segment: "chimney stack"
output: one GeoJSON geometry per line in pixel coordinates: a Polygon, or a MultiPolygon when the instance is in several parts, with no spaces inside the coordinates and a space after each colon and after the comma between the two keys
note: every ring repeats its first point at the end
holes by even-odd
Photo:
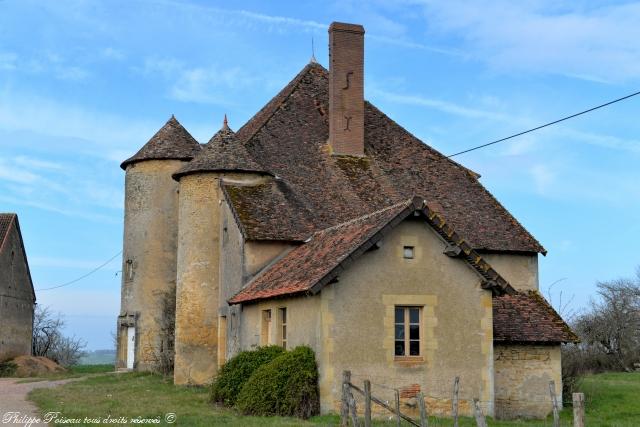
{"type": "Polygon", "coordinates": [[[329,89],[329,142],[335,155],[364,156],[364,29],[361,25],[333,22],[329,28],[329,44],[330,66],[329,89]]]}

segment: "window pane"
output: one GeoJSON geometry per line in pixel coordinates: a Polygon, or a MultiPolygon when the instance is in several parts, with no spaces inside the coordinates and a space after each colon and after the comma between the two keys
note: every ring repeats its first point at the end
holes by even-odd
{"type": "Polygon", "coordinates": [[[395,339],[399,340],[405,338],[404,327],[404,325],[395,325],[395,339]]]}
{"type": "Polygon", "coordinates": [[[419,323],[419,308],[411,308],[409,309],[410,313],[410,323],[419,323]]]}
{"type": "Polygon", "coordinates": [[[404,341],[395,341],[395,355],[398,356],[404,356],[405,354],[405,345],[404,341]]]}
{"type": "Polygon", "coordinates": [[[286,308],[281,308],[280,311],[281,311],[281,315],[282,323],[287,323],[286,312],[286,308]]]}
{"type": "Polygon", "coordinates": [[[417,356],[420,354],[419,349],[419,341],[410,341],[410,355],[413,356],[417,356]]]}
{"type": "Polygon", "coordinates": [[[402,308],[396,308],[395,311],[395,323],[404,323],[404,309],[402,308]]]}
{"type": "Polygon", "coordinates": [[[287,339],[287,332],[286,325],[283,325],[282,330],[282,339],[285,340],[287,339]]]}
{"type": "Polygon", "coordinates": [[[417,340],[420,338],[419,331],[419,326],[417,325],[410,325],[410,334],[409,338],[412,340],[417,340]]]}

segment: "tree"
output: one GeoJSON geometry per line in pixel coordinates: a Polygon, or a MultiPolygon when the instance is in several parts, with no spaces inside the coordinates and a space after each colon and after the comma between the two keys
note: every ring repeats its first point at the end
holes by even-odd
{"type": "Polygon", "coordinates": [[[611,281],[597,283],[597,293],[599,298],[591,302],[591,306],[589,310],[577,318],[574,326],[583,343],[591,347],[590,352],[603,354],[611,369],[632,370],[635,364],[640,362],[640,268],[635,279],[619,279],[611,281]]]}
{"type": "Polygon", "coordinates": [[[54,315],[48,307],[44,307],[37,305],[34,314],[32,349],[33,355],[46,357],[64,366],[76,365],[85,353],[86,343],[78,338],[65,336],[61,333],[64,326],[64,320],[60,314],[54,315]]]}

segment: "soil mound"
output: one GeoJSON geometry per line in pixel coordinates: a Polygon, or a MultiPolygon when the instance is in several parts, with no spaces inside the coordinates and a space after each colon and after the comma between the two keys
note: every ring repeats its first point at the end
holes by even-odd
{"type": "Polygon", "coordinates": [[[32,377],[44,375],[51,373],[64,372],[67,370],[55,362],[45,357],[37,356],[18,356],[11,361],[16,365],[15,377],[32,377]]]}

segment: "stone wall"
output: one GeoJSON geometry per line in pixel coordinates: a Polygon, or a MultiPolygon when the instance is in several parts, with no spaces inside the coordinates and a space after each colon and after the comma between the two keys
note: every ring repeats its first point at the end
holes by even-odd
{"type": "Polygon", "coordinates": [[[127,326],[134,326],[136,330],[135,355],[135,370],[154,370],[160,361],[160,352],[172,345],[167,330],[167,300],[175,296],[178,211],[178,183],[171,178],[171,174],[179,169],[185,162],[174,160],[151,160],[132,164],[127,167],[125,182],[125,207],[121,299],[121,309],[118,325],[118,336],[117,367],[122,368],[126,367],[127,347],[127,326]]]}
{"type": "Polygon", "coordinates": [[[21,239],[15,221],[9,230],[6,238],[0,250],[0,362],[20,355],[31,355],[31,350],[34,302],[31,280],[21,239]]]}
{"type": "Polygon", "coordinates": [[[535,345],[495,344],[494,349],[496,417],[505,419],[520,418],[543,418],[549,414],[552,409],[549,388],[549,381],[554,380],[559,404],[562,402],[561,354],[559,345],[551,345],[543,346],[535,345]]]}
{"type": "Polygon", "coordinates": [[[538,254],[534,253],[530,254],[496,253],[480,253],[484,260],[492,266],[497,271],[517,290],[538,290],[539,286],[538,267],[538,254]]]}

